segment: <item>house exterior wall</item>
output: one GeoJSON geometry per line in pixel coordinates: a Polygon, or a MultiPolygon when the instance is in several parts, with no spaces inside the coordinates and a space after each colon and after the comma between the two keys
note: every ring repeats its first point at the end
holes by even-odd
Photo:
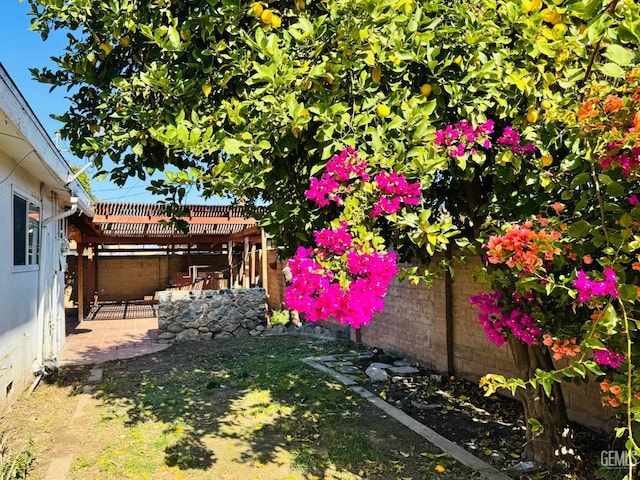
{"type": "Polygon", "coordinates": [[[72,171],[0,63],[0,171],[0,244],[3,254],[0,259],[0,413],[34,380],[33,372],[43,366],[45,359],[54,358],[64,342],[65,324],[63,299],[66,237],[66,220],[59,216],[71,203],[72,189],[80,198],[76,205],[82,204],[82,212],[90,213],[88,195],[76,180],[69,180],[72,171]],[[33,264],[14,266],[14,194],[40,207],[38,212],[31,212],[34,217],[38,216],[39,260],[33,264]]]}
{"type": "MultiPolygon", "coordinates": [[[[60,301],[61,288],[64,284],[61,260],[61,228],[64,222],[55,222],[41,229],[39,265],[17,267],[13,266],[13,197],[15,192],[40,206],[40,219],[47,218],[58,213],[58,203],[45,190],[41,193],[41,182],[31,177],[24,170],[16,170],[0,187],[0,239],[5,254],[0,257],[0,350],[0,408],[9,403],[33,380],[34,362],[41,360],[44,355],[54,358],[64,342],[64,308],[60,301]]],[[[6,178],[13,167],[10,158],[0,149],[0,179],[6,178]]]]}

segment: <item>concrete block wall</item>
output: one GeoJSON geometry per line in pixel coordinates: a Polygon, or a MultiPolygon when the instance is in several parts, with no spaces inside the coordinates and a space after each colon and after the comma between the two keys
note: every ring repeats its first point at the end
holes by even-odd
{"type": "MultiPolygon", "coordinates": [[[[400,283],[396,278],[392,282],[385,298],[385,309],[374,317],[369,325],[365,325],[358,331],[351,329],[352,340],[418,361],[423,366],[441,372],[447,372],[445,280],[436,280],[431,288],[424,285],[412,285],[408,282],[400,283]]],[[[474,271],[482,265],[479,257],[470,257],[465,265],[456,264],[452,281],[453,351],[454,374],[475,382],[488,373],[496,373],[511,377],[517,374],[510,350],[507,345],[499,347],[488,341],[482,327],[477,319],[478,309],[468,303],[469,296],[491,291],[487,285],[474,280],[474,271]]],[[[571,419],[594,429],[608,429],[612,415],[611,409],[602,406],[598,383],[593,381],[582,385],[564,385],[563,390],[571,419]]],[[[273,309],[281,308],[285,285],[282,273],[285,263],[277,257],[276,251],[272,249],[269,253],[269,306],[273,309]]]]}
{"type": "MultiPolygon", "coordinates": [[[[370,324],[362,327],[359,332],[352,331],[351,338],[360,340],[366,346],[379,347],[391,353],[399,354],[439,372],[447,372],[447,350],[446,345],[444,280],[436,280],[431,288],[422,284],[417,286],[405,282],[401,283],[395,278],[386,295],[384,311],[375,315],[370,324]]],[[[510,376],[516,376],[514,363],[508,345],[499,347],[488,341],[482,327],[477,320],[477,309],[469,304],[468,300],[471,295],[489,291],[488,286],[473,280],[473,271],[482,264],[479,258],[470,258],[466,265],[457,265],[452,282],[453,310],[453,362],[455,374],[474,382],[487,373],[494,373],[510,376]]],[[[565,385],[563,390],[571,419],[592,428],[606,430],[610,427],[612,414],[611,410],[602,406],[598,384],[592,381],[582,385],[565,385]]]]}

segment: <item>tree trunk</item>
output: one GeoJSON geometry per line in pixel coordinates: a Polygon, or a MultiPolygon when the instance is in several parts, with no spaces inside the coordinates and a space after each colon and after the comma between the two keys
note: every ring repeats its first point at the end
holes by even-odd
{"type": "MultiPolygon", "coordinates": [[[[524,453],[526,458],[533,461],[538,465],[551,469],[564,469],[575,464],[577,460],[573,447],[573,433],[569,425],[565,404],[560,384],[555,382],[552,387],[551,395],[547,396],[541,384],[534,388],[530,386],[525,389],[518,389],[516,397],[524,406],[526,425],[526,441],[524,453]],[[530,423],[529,419],[535,419],[534,424],[530,423]],[[541,428],[536,427],[538,421],[541,428]]],[[[546,347],[535,345],[529,346],[514,338],[510,338],[509,343],[518,373],[518,377],[527,380],[534,376],[537,368],[547,371],[555,369],[550,353],[546,347]]]]}

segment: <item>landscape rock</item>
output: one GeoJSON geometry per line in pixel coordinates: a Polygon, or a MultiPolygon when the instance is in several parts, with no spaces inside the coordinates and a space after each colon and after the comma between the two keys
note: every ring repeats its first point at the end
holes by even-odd
{"type": "Polygon", "coordinates": [[[411,366],[405,366],[399,367],[391,366],[388,370],[390,374],[400,376],[405,376],[405,377],[414,375],[418,373],[419,373],[419,369],[416,368],[411,366]]]}
{"type": "Polygon", "coordinates": [[[371,380],[373,382],[386,382],[389,380],[389,376],[385,370],[375,366],[371,365],[366,369],[365,373],[371,380]]]}
{"type": "Polygon", "coordinates": [[[198,330],[192,329],[186,329],[176,335],[175,340],[177,342],[191,341],[196,340],[199,338],[199,334],[198,330]]]}

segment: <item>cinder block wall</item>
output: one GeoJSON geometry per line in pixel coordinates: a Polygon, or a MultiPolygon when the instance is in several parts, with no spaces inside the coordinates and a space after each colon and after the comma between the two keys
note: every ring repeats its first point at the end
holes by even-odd
{"type": "Polygon", "coordinates": [[[157,291],[166,289],[171,278],[178,272],[188,272],[189,265],[207,265],[206,271],[227,271],[228,267],[226,255],[194,254],[190,256],[184,255],[146,255],[116,256],[99,257],[98,276],[99,297],[101,301],[142,299],[146,295],[152,295],[157,291]]]}
{"type": "MultiPolygon", "coordinates": [[[[407,282],[399,283],[396,278],[392,283],[385,299],[385,310],[374,316],[370,324],[362,327],[359,334],[352,330],[352,339],[359,338],[364,345],[382,348],[387,351],[405,356],[429,368],[442,372],[447,372],[447,354],[445,328],[445,301],[443,280],[436,281],[431,289],[422,284],[415,287],[407,282]]],[[[471,295],[489,291],[488,286],[473,280],[473,270],[480,266],[480,258],[471,258],[466,265],[457,265],[452,282],[453,310],[453,362],[455,374],[475,382],[486,373],[495,373],[513,377],[516,373],[513,360],[508,346],[498,347],[487,340],[482,327],[477,320],[477,309],[469,304],[468,300],[471,295]]],[[[602,406],[598,384],[592,381],[584,386],[567,385],[564,391],[571,419],[589,427],[597,429],[607,429],[612,415],[611,410],[602,406]]]]}

